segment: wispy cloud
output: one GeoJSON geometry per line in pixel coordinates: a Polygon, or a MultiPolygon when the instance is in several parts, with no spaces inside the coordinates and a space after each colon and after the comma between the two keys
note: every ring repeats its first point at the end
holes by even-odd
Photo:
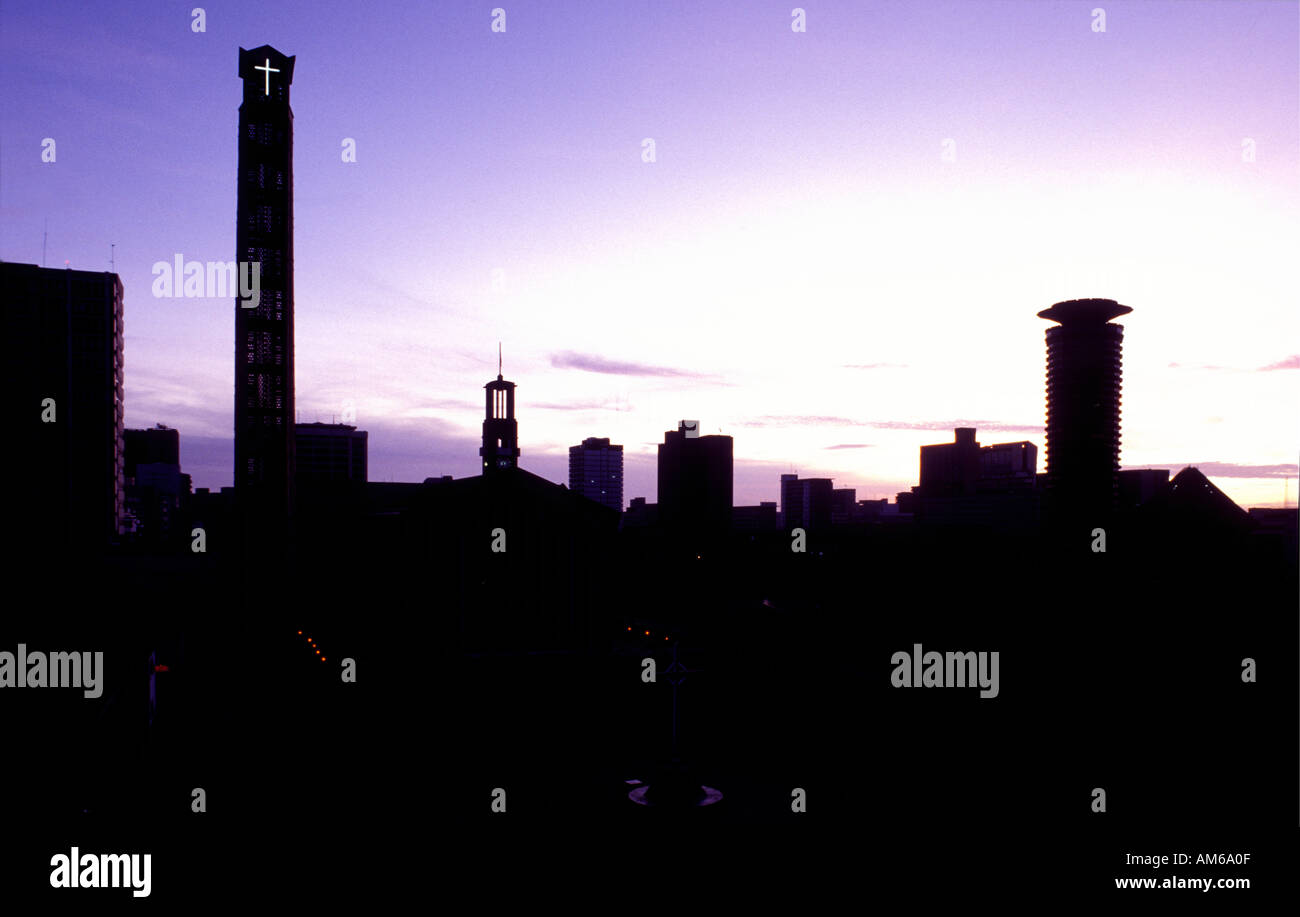
{"type": "Polygon", "coordinates": [[[599,402],[589,401],[587,402],[559,403],[529,403],[527,407],[547,410],[570,411],[604,410],[608,411],[625,412],[633,409],[625,402],[599,402]]]}
{"type": "Polygon", "coordinates": [[[842,364],[843,368],[858,370],[869,370],[898,368],[906,368],[906,364],[880,363],[873,363],[871,364],[842,364]]]}
{"type": "Polygon", "coordinates": [[[564,351],[551,354],[551,365],[556,368],[575,369],[596,373],[618,375],[704,379],[711,378],[707,375],[671,368],[638,363],[609,360],[595,355],[564,351]]]}
{"type": "Polygon", "coordinates": [[[1168,363],[1168,368],[1174,369],[1212,371],[1237,372],[1247,372],[1252,371],[1261,372],[1279,370],[1300,369],[1300,355],[1291,355],[1277,362],[1262,366],[1256,367],[1252,370],[1243,368],[1208,364],[1183,364],[1175,362],[1168,363]]]}
{"type": "MultiPolygon", "coordinates": [[[[1256,465],[1207,461],[1203,462],[1162,463],[1147,464],[1135,467],[1143,469],[1169,469],[1173,475],[1187,467],[1195,467],[1208,477],[1243,478],[1251,479],[1296,477],[1300,472],[1300,466],[1293,464],[1256,465]]],[[[1124,470],[1134,470],[1127,467],[1124,470]]]]}
{"type": "Polygon", "coordinates": [[[873,444],[861,443],[848,443],[846,444],[837,444],[824,447],[825,449],[830,450],[859,449],[872,447],[873,444]]]}
{"type": "Polygon", "coordinates": [[[950,431],[959,427],[974,427],[977,431],[1000,432],[1043,433],[1045,424],[1016,424],[984,420],[954,419],[942,421],[910,422],[891,421],[871,422],[868,425],[878,429],[927,430],[939,430],[950,431]]]}
{"type": "MultiPolygon", "coordinates": [[[[391,411],[391,418],[397,421],[427,419],[441,419],[449,412],[455,415],[460,415],[470,419],[474,418],[475,404],[455,399],[437,399],[430,401],[425,401],[416,406],[402,410],[391,411]]],[[[476,406],[482,408],[481,404],[476,406]]]]}
{"type": "Polygon", "coordinates": [[[843,417],[811,415],[764,415],[747,421],[739,422],[737,426],[748,427],[764,427],[773,426],[777,427],[820,426],[867,426],[866,422],[843,417]]]}
{"type": "Polygon", "coordinates": [[[994,421],[958,419],[938,421],[908,422],[902,421],[870,421],[836,416],[814,415],[765,415],[736,424],[745,427],[854,426],[868,427],[877,429],[896,430],[950,431],[958,427],[974,427],[978,430],[992,432],[1042,433],[1044,425],[1014,424],[994,421]]]}

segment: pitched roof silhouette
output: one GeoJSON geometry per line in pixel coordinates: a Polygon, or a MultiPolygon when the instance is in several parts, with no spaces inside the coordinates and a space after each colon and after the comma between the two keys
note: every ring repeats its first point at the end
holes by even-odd
{"type": "Polygon", "coordinates": [[[1249,514],[1212,483],[1197,468],[1189,466],[1176,474],[1162,491],[1140,507],[1139,512],[1144,521],[1178,527],[1191,526],[1196,528],[1187,530],[1188,535],[1197,531],[1204,532],[1206,527],[1220,531],[1235,532],[1247,531],[1255,525],[1249,514]]]}

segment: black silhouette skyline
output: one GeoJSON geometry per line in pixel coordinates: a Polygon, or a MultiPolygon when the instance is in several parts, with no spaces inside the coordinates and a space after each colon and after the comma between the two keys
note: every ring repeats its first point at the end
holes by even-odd
{"type": "Polygon", "coordinates": [[[324,876],[317,894],[402,900],[374,878],[414,849],[452,887],[487,849],[504,869],[564,862],[586,891],[597,852],[635,860],[644,844],[699,845],[711,870],[769,833],[803,852],[888,848],[863,870],[877,883],[934,876],[1087,894],[1111,889],[1128,853],[1256,850],[1256,865],[1197,867],[1197,876],[1246,875],[1275,890],[1297,836],[1297,510],[1239,506],[1200,471],[1121,468],[1124,325],[1143,321],[1143,303],[1091,297],[1027,304],[1023,322],[1044,319],[1044,374],[1046,447],[967,424],[920,448],[914,485],[885,500],[864,498],[824,476],[773,475],[775,503],[737,504],[734,471],[745,433],[712,433],[700,417],[668,418],[656,448],[656,501],[627,490],[609,430],[595,428],[574,444],[574,476],[607,475],[618,497],[557,483],[531,471],[523,374],[486,373],[477,474],[399,483],[371,480],[367,423],[298,424],[294,280],[294,222],[294,118],[287,95],[298,58],[267,44],[238,52],[239,107],[233,260],[259,264],[258,303],[235,299],[233,487],[195,489],[182,466],[185,428],[126,428],[123,380],[134,294],[116,273],[0,262],[0,291],[18,346],[5,365],[18,432],[5,469],[12,495],[11,579],[27,587],[0,629],[0,708],[14,749],[4,783],[7,820],[33,832],[4,862],[5,887],[51,895],[50,855],[70,848],[153,853],[154,895],[182,903],[205,898],[229,853],[242,858],[247,894],[324,876]],[[102,696],[32,684],[27,653],[103,652],[102,696]]]}

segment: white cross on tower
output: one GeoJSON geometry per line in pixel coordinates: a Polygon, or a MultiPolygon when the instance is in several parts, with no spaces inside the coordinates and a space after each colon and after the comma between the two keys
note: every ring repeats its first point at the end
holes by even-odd
{"type": "Polygon", "coordinates": [[[265,94],[269,96],[269,76],[271,72],[281,72],[276,68],[270,68],[269,63],[269,57],[265,62],[265,66],[258,66],[253,69],[261,69],[266,71],[266,79],[265,94]]]}

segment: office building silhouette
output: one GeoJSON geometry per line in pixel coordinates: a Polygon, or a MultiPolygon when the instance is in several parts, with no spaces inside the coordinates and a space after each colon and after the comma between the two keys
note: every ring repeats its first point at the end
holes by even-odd
{"type": "Polygon", "coordinates": [[[1036,485],[1037,469],[1037,446],[1028,441],[993,444],[980,449],[980,470],[976,485],[977,489],[1005,489],[1032,488],[1036,485]]]}
{"type": "Polygon", "coordinates": [[[1116,506],[1119,467],[1122,327],[1110,321],[1133,310],[1109,299],[1084,299],[1059,302],[1037,315],[1058,324],[1046,330],[1047,364],[1047,417],[1046,434],[1047,510],[1050,524],[1058,528],[1093,527],[1109,520],[1116,506]]]}
{"type": "Polygon", "coordinates": [[[101,550],[122,534],[125,505],[123,286],[118,274],[43,268],[33,264],[0,263],[0,287],[7,329],[14,344],[6,361],[7,392],[14,407],[15,440],[22,448],[8,450],[11,516],[23,530],[25,543],[58,546],[57,555],[71,541],[80,552],[101,550]]]}
{"type": "Polygon", "coordinates": [[[1036,484],[1037,448],[1027,441],[981,446],[976,437],[976,429],[963,427],[954,429],[954,442],[920,446],[919,484],[914,487],[908,501],[899,495],[899,511],[914,513],[917,523],[929,527],[976,527],[991,531],[1026,533],[1039,525],[1040,494],[1036,484]]]}
{"type": "Polygon", "coordinates": [[[295,484],[307,481],[347,481],[363,483],[367,482],[367,455],[368,433],[353,425],[316,422],[295,424],[295,484]]]}
{"type": "Polygon", "coordinates": [[[138,542],[160,549],[189,534],[182,525],[191,494],[191,476],[182,473],[179,455],[179,431],[161,424],[149,429],[129,429],[124,431],[124,452],[126,507],[129,530],[138,542]]]}
{"type": "Polygon", "coordinates": [[[658,512],[660,526],[691,539],[725,534],[730,528],[733,500],[733,437],[723,435],[693,436],[689,422],[683,421],[678,430],[665,432],[664,442],[658,445],[658,512]]]}
{"type": "MultiPolygon", "coordinates": [[[[800,478],[794,474],[782,474],[781,479],[781,498],[782,528],[786,531],[798,527],[808,530],[825,530],[832,523],[833,503],[833,480],[828,478],[800,478]]],[[[852,494],[849,499],[852,503],[852,494]]]]}
{"type": "Polygon", "coordinates": [[[580,444],[569,448],[569,489],[599,503],[621,512],[623,508],[623,445],[611,444],[608,438],[588,437],[580,444]]]}
{"type": "Polygon", "coordinates": [[[976,438],[976,428],[954,428],[954,442],[920,446],[919,484],[913,490],[917,495],[930,498],[967,496],[979,493],[997,493],[1034,488],[1036,478],[1037,449],[1032,442],[1024,441],[981,446],[976,438]]]}
{"type": "Polygon", "coordinates": [[[741,506],[734,506],[732,512],[732,526],[733,532],[751,534],[775,532],[778,528],[778,504],[774,501],[764,501],[757,505],[741,506]]]}

